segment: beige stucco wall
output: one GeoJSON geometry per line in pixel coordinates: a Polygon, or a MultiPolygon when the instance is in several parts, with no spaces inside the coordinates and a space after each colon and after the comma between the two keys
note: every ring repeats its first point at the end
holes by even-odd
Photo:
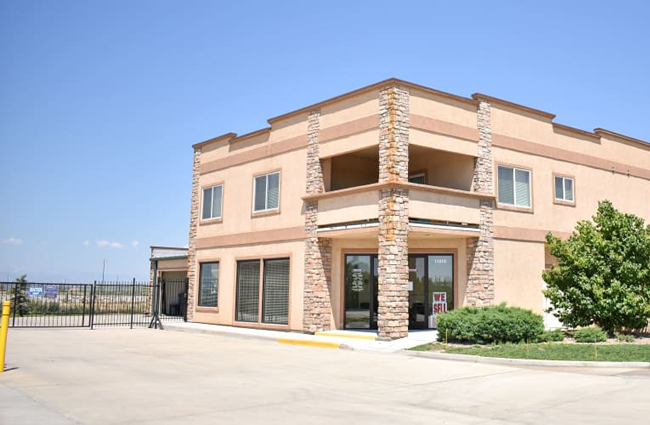
{"type": "Polygon", "coordinates": [[[413,128],[410,129],[409,144],[412,145],[416,145],[432,149],[436,149],[446,151],[472,156],[476,156],[478,151],[477,142],[435,133],[413,128]]]}
{"type": "Polygon", "coordinates": [[[416,189],[410,189],[409,194],[409,216],[416,218],[445,221],[454,222],[479,224],[479,200],[476,198],[472,198],[448,194],[435,193],[424,190],[416,189]]]}
{"type": "MultiPolygon", "coordinates": [[[[292,330],[302,330],[302,306],[304,278],[304,242],[300,241],[280,243],[242,246],[197,250],[197,263],[212,261],[219,261],[219,270],[218,309],[196,307],[193,322],[229,325],[248,326],[252,324],[235,322],[236,273],[238,260],[243,260],[271,258],[290,258],[290,297],[289,326],[254,325],[284,328],[292,330]]],[[[198,299],[198,283],[195,288],[195,299],[198,299]]]]}
{"type": "Polygon", "coordinates": [[[351,118],[356,119],[378,114],[379,110],[379,90],[373,90],[331,104],[325,105],[321,107],[320,125],[321,129],[325,129],[348,122],[351,118]]]}
{"type": "Polygon", "coordinates": [[[159,259],[157,262],[157,268],[159,271],[172,270],[187,270],[187,259],[176,259],[170,260],[159,259]]]}
{"type": "Polygon", "coordinates": [[[544,269],[544,243],[504,240],[496,239],[494,243],[495,267],[494,277],[495,281],[495,303],[505,302],[509,305],[530,309],[538,313],[542,313],[543,303],[542,287],[543,283],[541,274],[544,269]]]}
{"type": "Polygon", "coordinates": [[[282,228],[286,228],[304,225],[303,204],[301,197],[305,195],[305,172],[306,148],[279,155],[268,157],[209,173],[200,176],[201,198],[203,189],[223,182],[223,201],[222,220],[218,221],[212,220],[200,221],[198,231],[198,238],[253,232],[282,228]],[[281,174],[280,185],[280,206],[279,213],[270,215],[253,215],[252,207],[254,184],[254,176],[280,170],[281,174]]]}
{"type": "Polygon", "coordinates": [[[546,231],[571,232],[578,220],[588,219],[596,213],[598,201],[608,199],[620,210],[638,215],[650,221],[650,181],[644,179],[618,174],[614,174],[608,171],[500,148],[495,148],[493,152],[496,164],[512,165],[532,170],[532,212],[515,212],[500,208],[495,211],[495,225],[529,229],[537,229],[546,231]],[[554,174],[574,176],[575,206],[562,205],[554,203],[554,174]]]}
{"type": "Polygon", "coordinates": [[[319,200],[318,221],[319,225],[325,225],[368,220],[377,219],[378,215],[379,190],[371,190],[363,192],[319,200]]]}
{"type": "Polygon", "coordinates": [[[476,110],[476,106],[474,105],[440,96],[429,92],[415,89],[410,89],[410,98],[409,109],[411,114],[426,116],[472,128],[477,128],[476,110]]]}
{"type": "Polygon", "coordinates": [[[645,168],[650,168],[650,145],[646,146],[614,139],[606,136],[599,140],[560,130],[554,129],[550,119],[498,104],[494,104],[491,109],[492,131],[493,135],[504,135],[552,147],[606,159],[645,168]]]}
{"type": "Polygon", "coordinates": [[[326,158],[357,151],[372,147],[377,147],[379,142],[379,129],[373,130],[375,129],[349,135],[344,135],[338,138],[321,142],[319,148],[319,154],[320,158],[326,158]]]}

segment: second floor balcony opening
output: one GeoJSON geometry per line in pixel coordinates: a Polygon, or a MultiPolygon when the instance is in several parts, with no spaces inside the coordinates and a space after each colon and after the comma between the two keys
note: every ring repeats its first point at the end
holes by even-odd
{"type": "Polygon", "coordinates": [[[471,156],[433,149],[411,144],[409,147],[409,182],[414,183],[440,187],[467,191],[471,191],[475,164],[475,158],[471,156]]]}
{"type": "Polygon", "coordinates": [[[322,165],[325,189],[326,192],[373,184],[378,182],[379,176],[379,156],[377,147],[374,147],[322,160],[322,165]]]}

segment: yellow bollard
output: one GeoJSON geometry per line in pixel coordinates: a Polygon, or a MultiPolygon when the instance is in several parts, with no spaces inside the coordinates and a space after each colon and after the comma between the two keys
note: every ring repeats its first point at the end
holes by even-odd
{"type": "Polygon", "coordinates": [[[9,321],[11,301],[4,301],[2,307],[2,319],[1,323],[2,327],[0,330],[0,373],[4,372],[6,346],[8,325],[9,321]]]}
{"type": "Polygon", "coordinates": [[[448,351],[448,331],[449,330],[445,329],[445,351],[448,351]]]}

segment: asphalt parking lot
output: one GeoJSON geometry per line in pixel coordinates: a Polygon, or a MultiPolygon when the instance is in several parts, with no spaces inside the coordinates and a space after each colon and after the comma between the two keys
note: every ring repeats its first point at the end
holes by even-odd
{"type": "Polygon", "coordinates": [[[500,424],[511,423],[550,424],[577,423],[604,424],[641,423],[650,415],[650,374],[648,369],[527,368],[418,358],[402,354],[387,354],[283,345],[275,342],[226,336],[140,329],[101,329],[92,331],[83,329],[10,329],[7,356],[8,371],[0,375],[0,424],[146,424],[150,423],[233,424],[407,423],[500,424]]]}

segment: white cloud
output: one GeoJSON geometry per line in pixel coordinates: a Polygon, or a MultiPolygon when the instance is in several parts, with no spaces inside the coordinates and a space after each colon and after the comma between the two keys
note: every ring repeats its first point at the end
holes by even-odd
{"type": "Polygon", "coordinates": [[[90,241],[88,240],[84,240],[83,243],[84,246],[88,246],[90,245],[90,241]]]}
{"type": "Polygon", "coordinates": [[[97,246],[101,247],[118,248],[123,248],[123,246],[121,243],[117,242],[111,242],[107,240],[98,240],[100,241],[96,241],[97,246]]]}
{"type": "Polygon", "coordinates": [[[132,247],[135,248],[139,245],[139,241],[135,240],[131,242],[132,247]]]}
{"type": "Polygon", "coordinates": [[[3,244],[14,245],[19,245],[23,243],[23,241],[19,238],[9,237],[11,238],[4,239],[0,242],[3,244]]]}

